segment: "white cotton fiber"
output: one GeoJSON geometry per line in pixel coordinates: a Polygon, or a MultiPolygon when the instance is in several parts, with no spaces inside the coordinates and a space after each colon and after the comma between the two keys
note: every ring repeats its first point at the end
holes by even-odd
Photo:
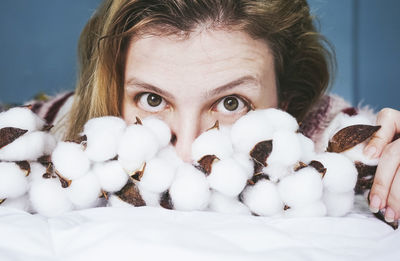
{"type": "Polygon", "coordinates": [[[126,127],[124,120],[118,117],[110,116],[104,116],[106,117],[94,118],[89,120],[84,126],[83,134],[87,136],[87,146],[85,152],[89,159],[97,162],[101,161],[105,161],[113,158],[117,155],[117,151],[120,139],[126,127]]]}
{"type": "Polygon", "coordinates": [[[248,178],[250,178],[253,176],[254,170],[254,165],[253,161],[249,155],[250,154],[240,153],[241,152],[233,154],[232,159],[238,163],[243,169],[245,173],[246,173],[248,178]]]}
{"type": "Polygon", "coordinates": [[[53,137],[49,134],[44,132],[38,131],[33,131],[24,134],[14,141],[0,149],[0,160],[7,161],[21,161],[26,160],[33,161],[42,156],[49,153],[54,147],[55,141],[53,137]]]}
{"type": "Polygon", "coordinates": [[[286,112],[279,109],[271,108],[270,109],[266,109],[262,111],[264,115],[263,117],[266,122],[267,122],[273,127],[274,131],[280,131],[285,130],[291,132],[296,132],[299,126],[298,125],[297,121],[293,116],[286,112]]]}
{"type": "Polygon", "coordinates": [[[158,207],[160,206],[159,202],[161,197],[160,193],[156,193],[148,190],[146,188],[142,187],[140,183],[139,182],[138,187],[139,191],[142,198],[145,201],[146,205],[147,206],[158,207]]]}
{"type": "Polygon", "coordinates": [[[267,216],[271,216],[281,214],[283,210],[284,206],[283,202],[280,197],[276,184],[267,180],[259,180],[255,185],[251,185],[247,186],[242,194],[242,199],[244,204],[249,207],[252,212],[258,215],[267,216]]]}
{"type": "Polygon", "coordinates": [[[198,137],[195,140],[192,145],[192,159],[196,162],[200,160],[203,156],[210,155],[214,155],[220,159],[228,158],[233,154],[233,150],[232,143],[226,131],[219,130],[214,128],[203,133],[198,137]]]}
{"type": "Polygon", "coordinates": [[[41,164],[37,162],[30,162],[30,165],[31,171],[28,177],[27,176],[29,184],[30,183],[43,178],[43,174],[47,173],[46,172],[46,167],[45,167],[41,164]]]}
{"type": "Polygon", "coordinates": [[[127,127],[121,139],[120,144],[118,148],[118,160],[122,166],[126,171],[130,173],[136,171],[142,166],[144,162],[154,157],[159,149],[160,149],[160,145],[158,141],[156,136],[147,128],[142,125],[135,124],[127,127]]]}
{"type": "Polygon", "coordinates": [[[327,212],[327,209],[325,205],[322,201],[323,200],[319,200],[298,208],[293,208],[287,209],[284,213],[286,217],[319,217],[326,216],[327,212]]]}
{"type": "Polygon", "coordinates": [[[266,121],[264,116],[264,111],[251,111],[239,119],[232,125],[231,132],[231,138],[235,151],[242,152],[248,154],[254,147],[259,142],[272,139],[272,135],[274,130],[270,122],[266,121]]]}
{"type": "Polygon", "coordinates": [[[319,154],[317,155],[316,160],[321,162],[327,170],[323,179],[324,188],[329,190],[332,192],[340,193],[352,191],[354,189],[357,179],[358,172],[351,160],[340,154],[334,153],[327,153],[319,154]]]}
{"type": "Polygon", "coordinates": [[[16,209],[28,212],[29,210],[30,212],[30,202],[28,197],[26,193],[25,195],[15,198],[9,198],[5,200],[1,205],[0,203],[0,207],[4,207],[16,209]]]}
{"type": "Polygon", "coordinates": [[[6,127],[11,127],[18,128],[26,130],[31,131],[41,130],[45,124],[45,122],[28,108],[24,107],[15,107],[0,113],[0,129],[6,127]]]}
{"type": "Polygon", "coordinates": [[[24,171],[20,169],[20,168],[17,164],[10,162],[0,162],[0,199],[11,198],[15,198],[23,195],[28,189],[28,182],[24,171]]]}
{"type": "Polygon", "coordinates": [[[214,191],[213,191],[211,195],[209,206],[208,208],[212,211],[221,213],[230,214],[248,215],[251,214],[249,208],[241,202],[239,201],[237,197],[228,197],[218,192],[214,191]]]}
{"type": "Polygon", "coordinates": [[[273,164],[269,164],[266,168],[265,166],[262,170],[263,173],[268,175],[271,181],[275,182],[279,182],[278,181],[286,176],[291,174],[293,170],[291,169],[293,168],[292,165],[285,165],[282,163],[275,163],[273,164]]]}
{"type": "Polygon", "coordinates": [[[73,209],[72,202],[68,198],[66,194],[66,190],[62,188],[60,182],[58,178],[51,178],[49,179],[43,179],[32,182],[29,192],[29,197],[31,202],[32,210],[42,215],[50,217],[59,215],[69,211],[73,209]]]}
{"type": "Polygon", "coordinates": [[[238,164],[235,160],[231,158],[227,158],[219,161],[215,161],[212,166],[212,170],[210,174],[207,179],[211,188],[227,196],[232,197],[238,196],[243,189],[246,185],[248,178],[248,174],[242,166],[238,164]]]}
{"type": "Polygon", "coordinates": [[[323,201],[325,204],[327,208],[327,215],[330,216],[343,216],[348,213],[353,209],[354,203],[354,193],[353,191],[341,193],[336,193],[328,191],[325,191],[323,195],[323,201]]]}
{"type": "Polygon", "coordinates": [[[130,208],[134,207],[134,206],[120,199],[118,196],[114,195],[110,195],[108,200],[107,203],[107,207],[125,208],[130,208]]]}
{"type": "Polygon", "coordinates": [[[284,203],[290,207],[294,208],[298,208],[304,206],[320,199],[321,199],[323,190],[322,178],[321,174],[317,172],[314,168],[310,167],[306,167],[286,177],[279,182],[278,187],[280,195],[284,203]]]}
{"type": "Polygon", "coordinates": [[[307,164],[314,159],[316,154],[315,151],[314,146],[314,142],[309,138],[300,133],[297,133],[297,135],[300,145],[301,152],[299,160],[304,163],[307,164]]]}
{"type": "Polygon", "coordinates": [[[90,161],[82,149],[82,145],[72,142],[59,142],[54,150],[52,154],[52,161],[56,170],[65,178],[71,180],[76,179],[84,175],[89,171],[90,165],[90,161]]]}
{"type": "Polygon", "coordinates": [[[363,151],[367,143],[366,141],[364,142],[359,144],[350,149],[343,152],[341,153],[344,155],[348,158],[354,162],[356,162],[358,161],[363,163],[367,165],[374,166],[378,165],[379,160],[378,158],[374,158],[372,159],[365,155],[363,151]]]}
{"type": "Polygon", "coordinates": [[[178,168],[181,165],[185,163],[183,161],[177,154],[174,146],[170,145],[162,149],[157,153],[156,157],[164,159],[168,161],[171,166],[173,166],[174,169],[178,168]]]}
{"type": "Polygon", "coordinates": [[[99,182],[97,178],[91,170],[85,175],[72,181],[70,186],[66,190],[66,194],[69,199],[74,205],[76,208],[81,209],[93,207],[97,206],[99,202],[99,197],[101,190],[99,182]]]}
{"type": "Polygon", "coordinates": [[[109,161],[100,163],[96,163],[93,168],[93,172],[98,179],[100,185],[102,189],[108,192],[115,192],[121,190],[126,184],[129,178],[125,171],[122,167],[118,161],[112,160],[114,161],[109,161]]]}
{"type": "Polygon", "coordinates": [[[178,168],[175,179],[172,184],[169,191],[173,205],[175,210],[184,210],[188,211],[193,210],[202,210],[206,208],[208,204],[210,196],[210,191],[207,180],[202,172],[198,170],[190,164],[185,163],[178,168]]]}
{"type": "Polygon", "coordinates": [[[146,166],[142,177],[140,181],[140,186],[151,192],[158,193],[166,191],[171,185],[175,175],[175,170],[174,166],[169,164],[167,160],[160,158],[154,158],[146,162],[146,166]]]}
{"type": "Polygon", "coordinates": [[[299,139],[296,133],[289,131],[283,130],[281,131],[276,131],[273,135],[272,140],[273,138],[272,145],[272,151],[270,155],[267,160],[267,164],[271,165],[276,163],[286,165],[286,166],[293,165],[299,161],[302,151],[300,145],[299,139]]]}
{"type": "Polygon", "coordinates": [[[154,133],[159,143],[162,148],[166,146],[170,143],[171,137],[171,132],[169,126],[163,121],[154,117],[147,117],[142,121],[143,125],[144,126],[154,133]]]}

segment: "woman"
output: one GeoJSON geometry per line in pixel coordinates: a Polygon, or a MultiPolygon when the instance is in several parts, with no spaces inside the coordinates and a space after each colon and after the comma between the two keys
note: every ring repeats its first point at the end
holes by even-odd
{"type": "MultiPolygon", "coordinates": [[[[128,122],[134,122],[136,116],[143,117],[153,114],[168,123],[174,135],[172,141],[183,160],[190,159],[190,146],[193,140],[217,120],[222,124],[231,124],[251,109],[278,107],[294,115],[302,125],[303,132],[318,142],[323,129],[336,113],[348,107],[341,99],[323,96],[329,84],[332,58],[330,52],[321,43],[325,40],[315,30],[306,0],[266,0],[262,1],[240,0],[105,0],[85,27],[79,43],[80,73],[72,107],[63,121],[55,121],[66,130],[65,138],[75,138],[89,118],[107,115],[121,116],[128,122]]],[[[386,207],[385,218],[389,223],[400,218],[400,173],[399,164],[400,140],[394,140],[395,134],[400,132],[400,112],[390,109],[385,109],[378,113],[377,124],[382,126],[364,150],[369,157],[381,157],[370,196],[370,209],[374,212],[386,207]]]]}

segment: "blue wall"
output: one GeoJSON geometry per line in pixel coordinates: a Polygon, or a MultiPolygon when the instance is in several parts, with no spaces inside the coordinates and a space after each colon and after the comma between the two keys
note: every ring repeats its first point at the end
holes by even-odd
{"type": "MultiPolygon", "coordinates": [[[[101,0],[65,1],[61,0],[2,0],[0,4],[1,8],[0,27],[0,102],[11,102],[20,103],[29,99],[38,92],[53,94],[65,89],[73,89],[76,78],[76,45],[80,31],[101,0]]],[[[397,16],[400,12],[400,0],[309,0],[312,11],[319,18],[321,31],[335,46],[338,63],[338,68],[336,80],[331,91],[344,97],[354,104],[362,103],[370,105],[377,110],[386,107],[400,108],[400,84],[397,79],[400,74],[400,20],[397,16]]]]}

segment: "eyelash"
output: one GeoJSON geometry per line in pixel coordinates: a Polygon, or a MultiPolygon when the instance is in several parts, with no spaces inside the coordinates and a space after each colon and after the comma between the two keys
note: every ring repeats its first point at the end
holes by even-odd
{"type": "MultiPolygon", "coordinates": [[[[254,108],[251,102],[247,99],[239,95],[234,94],[232,95],[228,95],[223,97],[219,99],[212,105],[213,111],[216,111],[217,108],[220,103],[224,101],[223,100],[231,97],[235,98],[242,102],[245,108],[246,108],[246,112],[247,112],[254,109],[254,108]]],[[[235,114],[235,111],[231,113],[224,113],[227,115],[231,114],[235,114]]]]}
{"type": "MultiPolygon", "coordinates": [[[[212,104],[211,109],[213,111],[217,111],[217,108],[220,103],[225,99],[232,97],[237,99],[241,102],[242,102],[247,112],[254,109],[254,107],[251,102],[247,99],[239,95],[234,94],[232,95],[228,95],[221,98],[212,104]]],[[[159,96],[165,104],[165,107],[168,108],[169,106],[169,102],[161,96],[155,93],[149,92],[143,92],[138,94],[134,97],[134,101],[139,108],[141,97],[142,99],[144,95],[148,95],[153,94],[159,96]]],[[[153,113],[157,113],[160,111],[154,111],[143,109],[148,112],[153,113]]],[[[231,113],[224,113],[228,115],[236,113],[235,112],[235,111],[231,113]]]]}

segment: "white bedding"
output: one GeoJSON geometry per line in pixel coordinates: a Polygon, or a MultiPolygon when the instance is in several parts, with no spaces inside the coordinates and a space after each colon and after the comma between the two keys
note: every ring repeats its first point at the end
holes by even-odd
{"type": "Polygon", "coordinates": [[[44,260],[199,260],[203,261],[216,260],[382,260],[400,260],[400,230],[394,230],[389,226],[365,213],[361,214],[356,211],[346,217],[298,218],[276,218],[230,215],[208,212],[182,212],[150,207],[130,208],[97,208],[71,212],[55,218],[47,218],[12,209],[0,207],[0,232],[2,236],[0,243],[0,260],[44,260]]]}

